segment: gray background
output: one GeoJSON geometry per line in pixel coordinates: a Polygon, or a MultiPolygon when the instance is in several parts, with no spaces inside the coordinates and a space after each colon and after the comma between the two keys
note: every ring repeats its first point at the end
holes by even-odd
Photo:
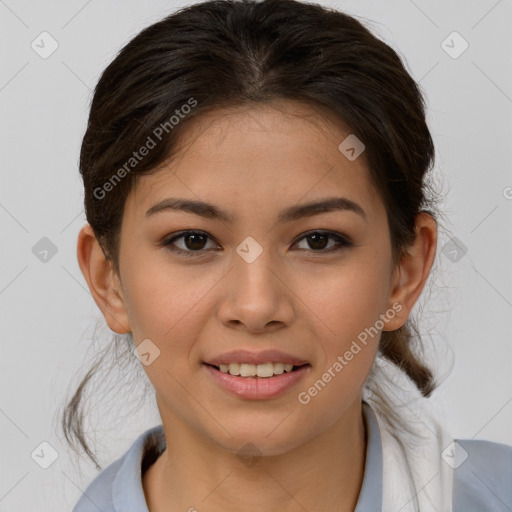
{"type": "MultiPolygon", "coordinates": [[[[1,65],[0,70],[1,147],[0,180],[0,225],[2,236],[0,283],[0,319],[2,343],[0,405],[0,511],[69,511],[97,471],[84,460],[79,473],[69,449],[56,430],[56,412],[90,363],[92,330],[99,315],[76,261],[76,235],[84,222],[83,193],[77,164],[93,86],[119,49],[143,28],[189,2],[159,1],[46,1],[0,0],[1,65]],[[45,441],[55,448],[58,458],[47,470],[40,467],[30,455],[45,441]],[[45,30],[58,42],[58,49],[45,60],[31,47],[45,30]],[[42,262],[39,243],[46,236],[57,249],[42,262]]],[[[512,114],[511,52],[512,1],[355,1],[319,2],[367,19],[372,31],[404,56],[409,73],[421,84],[428,104],[428,120],[437,149],[436,178],[447,196],[440,206],[449,220],[450,236],[439,235],[436,276],[431,279],[436,290],[424,307],[424,327],[431,335],[424,341],[436,350],[438,376],[445,380],[431,398],[455,438],[478,438],[512,444],[512,390],[510,366],[512,347],[509,322],[512,317],[512,210],[511,135],[512,114]],[[468,250],[449,252],[454,235],[468,250]],[[460,56],[463,43],[455,31],[470,45],[460,56]]],[[[99,458],[104,466],[121,456],[139,433],[160,421],[150,401],[140,408],[122,386],[107,397],[95,395],[90,404],[98,411],[108,411],[112,404],[126,402],[128,414],[116,423],[106,416],[95,433],[99,458]]]]}

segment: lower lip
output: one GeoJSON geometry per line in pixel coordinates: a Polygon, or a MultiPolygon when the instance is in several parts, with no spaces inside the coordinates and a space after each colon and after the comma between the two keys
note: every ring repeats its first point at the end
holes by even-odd
{"type": "Polygon", "coordinates": [[[227,391],[241,398],[248,399],[267,399],[276,397],[282,394],[291,388],[304,377],[309,370],[310,364],[303,365],[299,367],[294,371],[281,374],[266,378],[233,376],[228,373],[221,372],[212,366],[204,364],[206,368],[220,386],[227,391]]]}

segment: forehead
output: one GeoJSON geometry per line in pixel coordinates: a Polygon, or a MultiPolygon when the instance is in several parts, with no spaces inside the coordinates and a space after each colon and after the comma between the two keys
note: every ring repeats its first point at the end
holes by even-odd
{"type": "Polygon", "coordinates": [[[126,205],[132,208],[146,208],[170,194],[206,200],[236,203],[261,207],[261,200],[265,197],[265,206],[271,208],[273,204],[313,199],[337,192],[365,204],[365,209],[371,213],[379,199],[371,181],[364,152],[352,162],[340,151],[339,146],[350,134],[350,130],[327,109],[289,100],[281,100],[270,103],[215,110],[188,120],[173,156],[156,173],[140,177],[136,186],[136,193],[130,194],[126,205]]]}

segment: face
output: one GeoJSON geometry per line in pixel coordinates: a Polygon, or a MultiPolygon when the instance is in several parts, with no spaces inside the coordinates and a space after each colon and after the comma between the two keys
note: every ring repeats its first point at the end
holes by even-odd
{"type": "Polygon", "coordinates": [[[182,149],[170,164],[155,174],[142,177],[126,201],[120,239],[119,284],[135,344],[145,343],[145,372],[154,386],[164,426],[186,429],[234,453],[249,440],[264,454],[280,454],[312,439],[338,424],[350,408],[360,401],[361,390],[376,355],[383,319],[390,318],[392,271],[389,231],[384,205],[372,185],[363,155],[350,161],[337,147],[349,134],[315,110],[301,104],[285,101],[271,105],[215,112],[191,121],[181,142],[182,149]],[[289,357],[307,364],[291,372],[268,378],[230,377],[207,364],[223,360],[223,354],[242,349],[251,354],[234,356],[239,363],[250,362],[264,351],[281,351],[261,357],[276,362],[289,357]],[[208,203],[227,217],[218,217],[203,207],[204,216],[186,209],[164,208],[161,203],[170,198],[208,203]],[[345,198],[354,208],[296,210],[296,215],[283,216],[283,212],[309,203],[345,198]]]}

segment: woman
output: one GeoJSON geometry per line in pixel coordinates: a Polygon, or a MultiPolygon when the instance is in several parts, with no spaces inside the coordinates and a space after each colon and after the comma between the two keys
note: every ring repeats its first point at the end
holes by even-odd
{"type": "MultiPolygon", "coordinates": [[[[194,4],[147,28],[126,45],[101,76],[94,95],[80,159],[88,224],[82,228],[78,241],[78,261],[93,296],[111,330],[126,337],[154,388],[162,424],[141,434],[124,456],[102,471],[88,487],[73,512],[102,511],[232,510],[269,511],[435,511],[506,510],[512,507],[512,448],[494,442],[453,440],[429,409],[427,398],[435,387],[434,375],[420,357],[409,316],[424,287],[435,259],[438,223],[426,181],[435,151],[426,122],[422,94],[395,52],[352,17],[320,6],[291,0],[219,1],[194,4]]],[[[65,432],[81,432],[78,413],[82,386],[68,406],[63,422],[65,432]]],[[[83,436],[78,436],[85,450],[93,457],[83,436]]]]}

